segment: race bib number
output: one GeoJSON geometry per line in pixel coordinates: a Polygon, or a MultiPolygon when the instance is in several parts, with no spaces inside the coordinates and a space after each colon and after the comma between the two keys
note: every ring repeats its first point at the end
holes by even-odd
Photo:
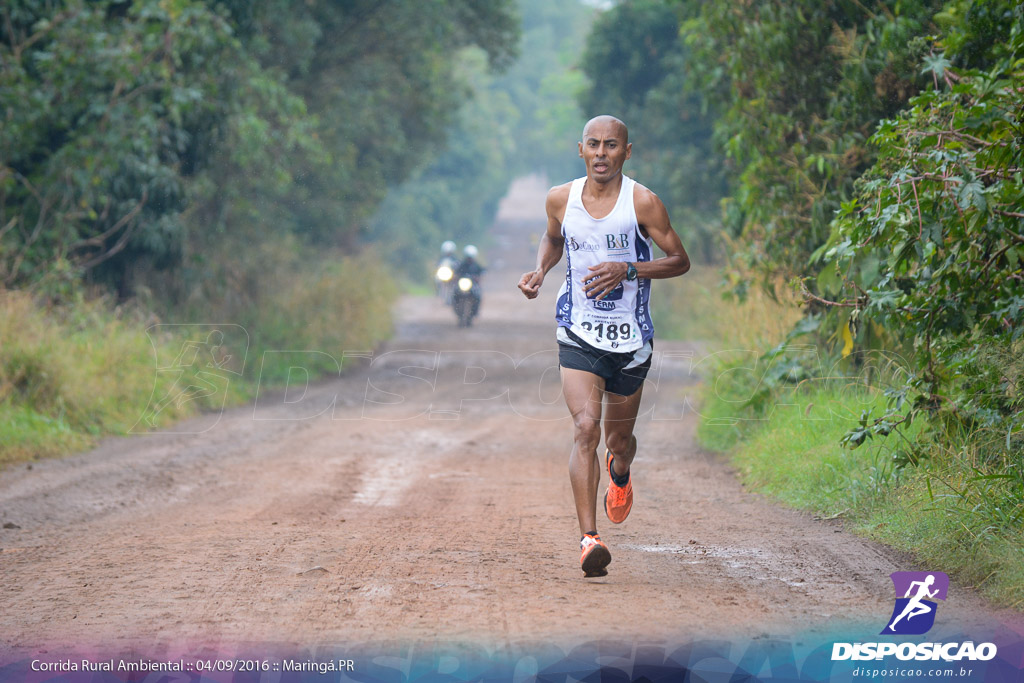
{"type": "Polygon", "coordinates": [[[581,327],[591,335],[600,343],[607,341],[613,343],[610,345],[614,348],[621,344],[626,344],[634,340],[636,334],[634,325],[627,323],[610,323],[585,320],[581,323],[581,327]]]}

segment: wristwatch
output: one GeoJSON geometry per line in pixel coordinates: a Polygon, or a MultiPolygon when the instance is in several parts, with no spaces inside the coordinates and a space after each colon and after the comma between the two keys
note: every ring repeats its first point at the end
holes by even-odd
{"type": "Polygon", "coordinates": [[[636,279],[638,274],[636,268],[633,263],[628,263],[628,266],[626,276],[626,280],[632,281],[636,279]]]}

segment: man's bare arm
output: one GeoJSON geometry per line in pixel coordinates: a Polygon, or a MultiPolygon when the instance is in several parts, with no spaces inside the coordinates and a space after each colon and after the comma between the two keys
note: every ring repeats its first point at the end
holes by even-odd
{"type": "Polygon", "coordinates": [[[637,190],[635,201],[638,222],[660,249],[665,253],[664,257],[649,262],[637,263],[638,277],[655,279],[676,277],[686,273],[690,268],[690,259],[676,231],[672,228],[666,208],[658,196],[641,185],[637,190]]]}
{"type": "Polygon", "coordinates": [[[547,227],[538,247],[537,264],[535,270],[524,274],[518,285],[520,289],[529,300],[537,297],[545,276],[561,259],[563,253],[564,241],[561,230],[561,225],[567,204],[570,184],[553,187],[548,193],[546,201],[547,227]]]}
{"type": "MultiPolygon", "coordinates": [[[[638,223],[666,256],[647,262],[634,263],[639,278],[660,279],[676,277],[687,272],[690,267],[690,261],[678,235],[671,226],[667,211],[659,198],[655,194],[645,187],[637,185],[634,197],[634,204],[638,223]]],[[[598,298],[602,298],[613,291],[626,277],[628,270],[628,264],[624,262],[606,262],[590,267],[590,273],[587,277],[589,283],[583,286],[588,297],[597,292],[598,298]]]]}

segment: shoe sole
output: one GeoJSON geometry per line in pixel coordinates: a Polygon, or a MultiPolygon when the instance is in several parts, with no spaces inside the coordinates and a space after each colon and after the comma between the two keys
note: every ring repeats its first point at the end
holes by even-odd
{"type": "Polygon", "coordinates": [[[605,576],[608,573],[606,567],[610,564],[611,560],[610,552],[606,547],[598,545],[594,547],[588,555],[584,559],[581,566],[586,578],[599,577],[605,576]]]}

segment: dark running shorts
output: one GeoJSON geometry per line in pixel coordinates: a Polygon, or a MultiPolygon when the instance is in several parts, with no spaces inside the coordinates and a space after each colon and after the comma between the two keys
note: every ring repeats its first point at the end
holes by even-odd
{"type": "Polygon", "coordinates": [[[585,371],[597,375],[605,380],[605,390],[618,395],[630,396],[640,389],[650,369],[653,352],[653,340],[637,351],[622,353],[610,352],[595,348],[564,327],[567,336],[576,346],[559,340],[559,363],[560,367],[585,371]]]}

